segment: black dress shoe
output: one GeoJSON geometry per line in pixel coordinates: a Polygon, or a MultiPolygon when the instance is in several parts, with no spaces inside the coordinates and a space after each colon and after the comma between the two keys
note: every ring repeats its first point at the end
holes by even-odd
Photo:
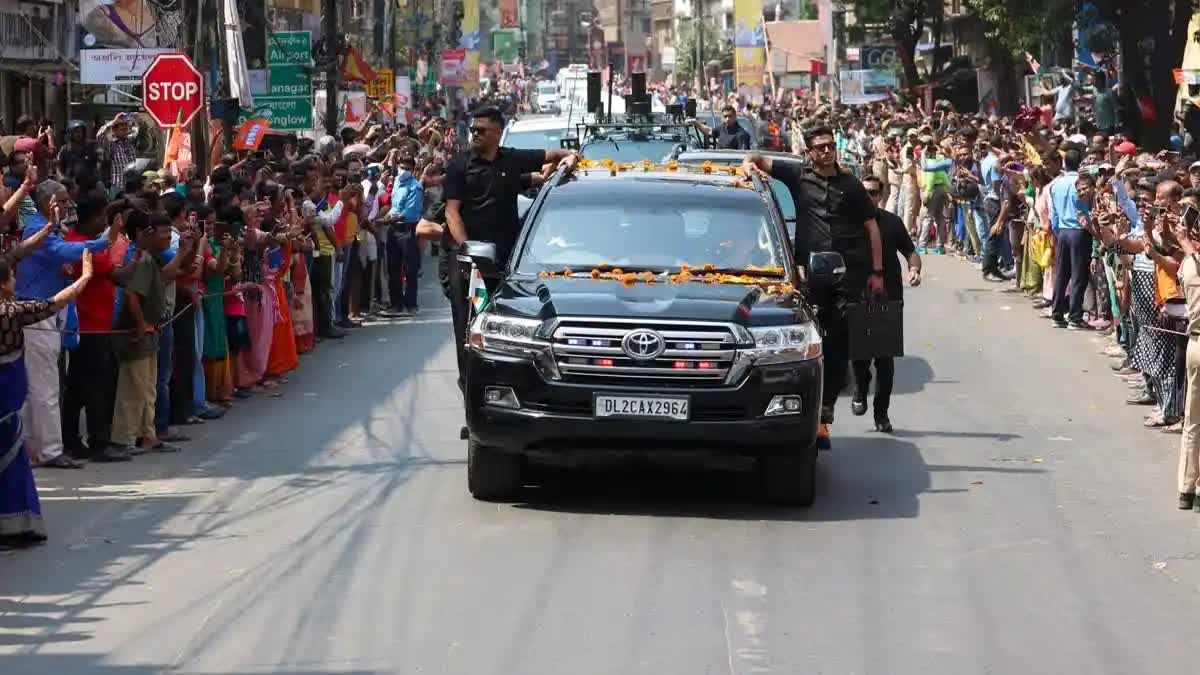
{"type": "Polygon", "coordinates": [[[867,402],[865,398],[861,398],[855,397],[851,403],[851,410],[853,415],[858,416],[866,415],[867,407],[867,402]]]}
{"type": "Polygon", "coordinates": [[[877,416],[875,420],[875,430],[882,433],[893,433],[893,427],[888,416],[877,416]]]}
{"type": "Polygon", "coordinates": [[[1179,495],[1178,506],[1179,510],[1189,510],[1193,509],[1195,498],[1195,493],[1180,493],[1179,495]]]}

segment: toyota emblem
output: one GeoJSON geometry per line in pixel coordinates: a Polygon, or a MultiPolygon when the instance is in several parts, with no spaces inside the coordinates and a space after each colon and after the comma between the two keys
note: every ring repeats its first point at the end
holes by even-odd
{"type": "Polygon", "coordinates": [[[628,333],[622,340],[622,349],[631,357],[638,360],[652,360],[661,355],[665,350],[666,344],[664,338],[656,332],[648,329],[638,329],[628,333]]]}

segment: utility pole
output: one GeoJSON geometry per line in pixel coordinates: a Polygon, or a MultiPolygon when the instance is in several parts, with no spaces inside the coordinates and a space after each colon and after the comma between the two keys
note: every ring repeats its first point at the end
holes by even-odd
{"type": "MultiPolygon", "coordinates": [[[[205,0],[184,0],[181,6],[182,12],[181,16],[182,22],[181,28],[184,53],[189,55],[196,67],[204,73],[203,54],[202,26],[207,25],[204,21],[205,0]]],[[[209,147],[207,138],[208,127],[205,115],[197,115],[193,120],[189,131],[194,172],[197,177],[206,177],[209,170],[209,147]]],[[[209,91],[209,102],[216,97],[216,92],[209,91]]]]}
{"type": "Polygon", "coordinates": [[[326,77],[326,95],[325,130],[327,135],[337,137],[339,108],[338,103],[338,89],[339,67],[340,61],[337,48],[340,41],[338,37],[338,23],[337,18],[338,4],[337,0],[323,0],[323,7],[322,28],[327,52],[326,77]]]}

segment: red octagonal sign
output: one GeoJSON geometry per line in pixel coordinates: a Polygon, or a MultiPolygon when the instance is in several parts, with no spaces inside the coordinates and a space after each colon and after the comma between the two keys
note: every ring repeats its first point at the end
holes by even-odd
{"type": "Polygon", "coordinates": [[[203,78],[187,56],[180,54],[159,54],[143,74],[143,103],[147,112],[159,126],[168,127],[178,124],[187,125],[204,105],[203,78]]]}

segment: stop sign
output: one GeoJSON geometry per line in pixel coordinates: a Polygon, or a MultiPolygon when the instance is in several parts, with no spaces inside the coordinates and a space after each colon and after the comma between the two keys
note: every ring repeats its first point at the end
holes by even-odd
{"type": "Polygon", "coordinates": [[[160,126],[167,127],[178,124],[187,125],[203,106],[203,76],[184,54],[159,54],[143,74],[143,103],[147,112],[160,126]]]}

